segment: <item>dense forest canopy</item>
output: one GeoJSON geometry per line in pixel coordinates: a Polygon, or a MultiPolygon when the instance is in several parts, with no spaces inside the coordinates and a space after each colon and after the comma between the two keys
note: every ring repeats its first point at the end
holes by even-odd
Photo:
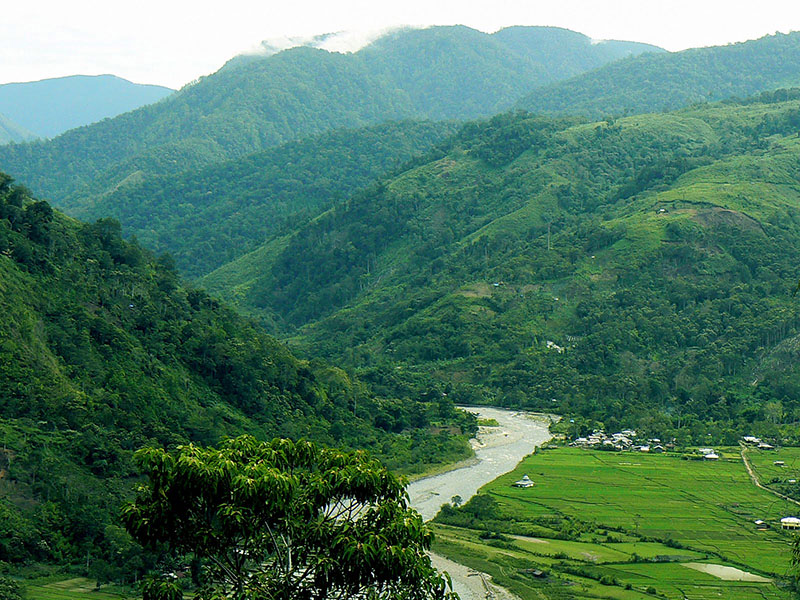
{"type": "Polygon", "coordinates": [[[170,252],[183,276],[201,276],[255,248],[269,238],[318,213],[442,141],[457,130],[455,123],[403,121],[354,130],[337,130],[196,170],[169,176],[149,177],[144,174],[98,197],[80,198],[66,204],[65,210],[78,218],[90,220],[109,216],[120,220],[124,233],[136,236],[142,245],[156,252],[170,252]]]}
{"type": "Polygon", "coordinates": [[[184,287],[170,263],[121,238],[119,223],[107,218],[85,225],[54,211],[46,202],[31,199],[28,190],[0,173],[0,381],[0,563],[20,564],[32,560],[87,563],[93,577],[131,580],[144,566],[144,558],[116,520],[122,501],[132,494],[136,472],[130,457],[141,446],[173,447],[190,441],[208,445],[228,436],[248,432],[264,440],[276,436],[313,439],[326,444],[370,450],[394,469],[413,471],[437,462],[467,456],[469,449],[465,437],[475,425],[454,407],[436,384],[410,386],[402,396],[376,397],[366,384],[322,360],[300,361],[281,344],[200,290],[184,287]]]}
{"type": "Polygon", "coordinates": [[[673,110],[697,103],[712,102],[733,98],[745,98],[761,92],[800,85],[800,31],[788,34],[777,34],[746,42],[722,46],[690,49],[673,53],[648,53],[618,61],[559,83],[535,90],[518,103],[517,107],[534,112],[579,114],[598,119],[607,116],[673,110]]]}
{"type": "Polygon", "coordinates": [[[440,382],[458,402],[482,402],[575,414],[614,427],[625,424],[664,435],[732,441],[746,428],[777,434],[776,425],[800,418],[800,381],[790,366],[796,353],[800,309],[789,293],[796,282],[800,243],[800,144],[800,104],[796,91],[769,93],[748,102],[720,104],[672,113],[586,123],[511,113],[467,126],[444,148],[343,202],[297,230],[210,274],[202,283],[252,313],[280,323],[303,352],[321,354],[356,368],[363,379],[390,391],[400,382],[429,379],[440,382]]]}

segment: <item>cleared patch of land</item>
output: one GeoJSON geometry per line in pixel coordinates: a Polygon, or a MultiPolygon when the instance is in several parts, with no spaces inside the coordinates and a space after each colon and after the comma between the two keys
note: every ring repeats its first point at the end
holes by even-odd
{"type": "Polygon", "coordinates": [[[739,581],[760,582],[765,583],[771,580],[733,567],[715,564],[701,563],[684,563],[683,566],[702,572],[706,573],[727,581],[739,581]]]}

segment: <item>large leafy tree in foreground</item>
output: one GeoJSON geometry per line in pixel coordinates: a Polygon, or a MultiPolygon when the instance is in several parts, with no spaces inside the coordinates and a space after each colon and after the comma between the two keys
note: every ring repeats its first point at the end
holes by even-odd
{"type": "Polygon", "coordinates": [[[448,599],[456,597],[450,590],[449,580],[434,569],[426,552],[433,538],[418,514],[408,507],[404,481],[361,452],[347,452],[321,447],[309,442],[278,439],[265,443],[247,435],[223,442],[219,449],[182,446],[172,453],[157,449],[143,449],[136,456],[149,481],[140,488],[137,499],[123,509],[123,518],[129,531],[143,543],[165,543],[177,553],[194,554],[205,566],[200,598],[272,599],[353,598],[448,599]]]}

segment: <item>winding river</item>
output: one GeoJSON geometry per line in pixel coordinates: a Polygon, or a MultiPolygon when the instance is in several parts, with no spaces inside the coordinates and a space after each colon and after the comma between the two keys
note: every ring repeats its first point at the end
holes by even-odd
{"type": "MultiPolygon", "coordinates": [[[[450,502],[452,497],[459,496],[465,502],[475,494],[480,487],[514,468],[523,457],[531,453],[535,447],[549,440],[549,418],[522,412],[488,407],[460,407],[478,414],[479,418],[497,420],[499,427],[481,427],[477,437],[473,442],[476,458],[469,465],[438,475],[425,478],[413,482],[407,487],[411,504],[426,520],[432,519],[443,505],[450,502]]],[[[434,564],[442,570],[448,571],[452,578],[455,590],[463,600],[481,600],[486,597],[483,578],[463,566],[433,554],[434,564]]],[[[504,591],[494,587],[495,594],[510,597],[504,591]]]]}

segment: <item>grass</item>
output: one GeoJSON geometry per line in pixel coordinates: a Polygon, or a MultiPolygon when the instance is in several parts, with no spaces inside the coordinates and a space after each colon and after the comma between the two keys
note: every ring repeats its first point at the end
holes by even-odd
{"type": "Polygon", "coordinates": [[[95,600],[121,600],[139,598],[138,594],[133,594],[115,585],[104,586],[99,589],[96,588],[96,582],[87,578],[77,577],[78,578],[63,579],[53,581],[51,577],[40,580],[33,580],[24,583],[25,595],[26,600],[84,600],[88,598],[95,600]]]}
{"type": "MultiPolygon", "coordinates": [[[[788,573],[790,535],[779,530],[779,519],[798,508],[753,485],[735,448],[722,452],[723,459],[713,462],[682,460],[679,455],[602,452],[563,448],[529,456],[513,471],[485,486],[480,492],[494,497],[501,517],[485,522],[486,528],[502,528],[504,537],[499,540],[480,539],[480,522],[469,527],[437,526],[437,550],[474,568],[485,568],[496,578],[504,579],[512,591],[534,597],[526,588],[533,588],[552,597],[568,581],[573,581],[573,597],[621,598],[623,592],[648,595],[650,586],[665,597],[678,599],[733,598],[789,598],[788,592],[774,582],[762,583],[727,581],[686,567],[679,563],[698,562],[728,565],[778,581],[788,573]],[[545,569],[550,575],[548,582],[537,582],[523,575],[526,569],[545,569]],[[520,489],[510,486],[525,473],[537,482],[534,488],[520,489]],[[583,524],[565,539],[559,523],[583,524]],[[753,521],[760,518],[774,525],[769,531],[756,531],[753,521]],[[538,539],[528,539],[514,534],[538,528],[538,539]]],[[[770,470],[775,459],[800,467],[800,449],[784,449],[785,458],[775,453],[759,453],[757,467],[770,470]]]]}

